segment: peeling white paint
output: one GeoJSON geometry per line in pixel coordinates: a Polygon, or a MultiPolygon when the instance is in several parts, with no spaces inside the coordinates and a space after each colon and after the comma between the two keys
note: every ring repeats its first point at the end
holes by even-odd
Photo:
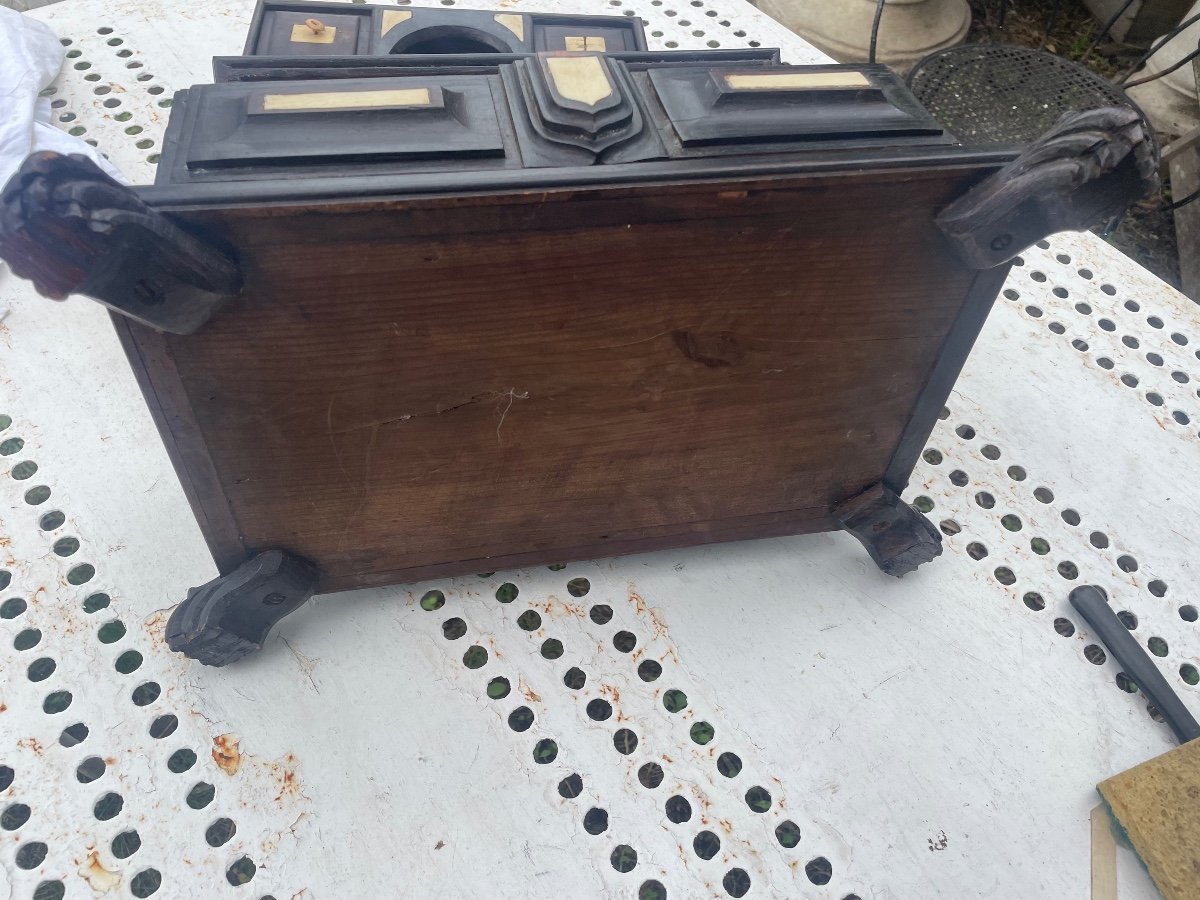
{"type": "MultiPolygon", "coordinates": [[[[1000,300],[932,440],[944,462],[920,465],[907,496],[927,495],[961,526],[942,559],[898,582],[877,574],[851,539],[834,535],[742,543],[318,599],[288,619],[262,655],[224,671],[202,670],[165,652],[164,617],[188,587],[209,579],[213,568],[102,309],[80,298],[52,305],[9,277],[1,285],[0,413],[12,415],[52,499],[34,508],[22,499],[30,484],[0,477],[1,564],[31,607],[20,620],[0,620],[0,752],[17,777],[0,802],[28,802],[35,812],[14,837],[49,844],[47,860],[33,872],[15,869],[12,852],[0,852],[0,896],[28,897],[40,879],[63,878],[69,899],[93,896],[81,870],[89,847],[123,885],[150,866],[163,872],[162,897],[260,897],[631,897],[645,878],[661,878],[673,897],[724,896],[720,879],[735,864],[751,874],[754,897],[1086,897],[1088,817],[1096,781],[1172,746],[1139,699],[1114,686],[1115,666],[1087,661],[1085,630],[1063,639],[1051,623],[1069,612],[1057,563],[1067,558],[1139,617],[1138,635],[1163,636],[1171,649],[1161,665],[1194,710],[1198,691],[1178,681],[1179,666],[1200,656],[1200,636],[1176,611],[1194,597],[1196,432],[1171,419],[1172,410],[1196,411],[1198,320],[1193,306],[1092,237],[1058,236],[1009,280],[1021,301],[1000,300]],[[40,650],[15,651],[11,637],[31,621],[59,669],[37,685],[23,675],[40,650]],[[704,862],[690,846],[701,826],[722,834],[724,852],[704,862]],[[663,801],[673,793],[689,798],[697,815],[683,826],[666,820],[663,801]],[[259,866],[250,886],[229,886],[224,870],[243,854],[259,866]],[[802,866],[819,853],[834,863],[827,888],[809,885],[802,866]],[[74,768],[90,754],[113,760],[99,780],[82,786],[74,768]],[[109,789],[126,801],[116,819],[97,823],[91,807],[109,789]],[[126,861],[111,855],[112,838],[136,827],[143,846],[126,861]],[[204,830],[222,815],[238,824],[230,843],[210,848],[204,830]],[[786,853],[772,831],[785,816],[800,825],[801,845],[786,853]],[[212,806],[193,811],[183,799],[198,780],[217,787],[212,806]],[[618,842],[638,849],[638,867],[622,875],[608,861],[618,842]],[[55,535],[76,534],[84,546],[67,562],[48,552],[55,535]],[[581,828],[589,805],[609,810],[609,831],[594,837],[581,828]],[[754,783],[771,791],[773,811],[752,814],[743,796],[754,783]],[[72,707],[51,717],[40,710],[46,693],[68,686],[72,707]],[[66,585],[68,565],[86,558],[98,571],[87,586],[66,585]],[[617,726],[637,731],[639,750],[625,758],[611,744],[617,726]],[[152,721],[168,711],[180,717],[176,732],[158,741],[147,734],[152,721]],[[118,617],[130,632],[111,646],[97,641],[97,626],[118,617]],[[146,656],[136,673],[118,676],[112,662],[129,647],[146,656]],[[71,749],[57,743],[62,727],[87,721],[89,738],[71,749]],[[703,748],[687,737],[697,717],[713,723],[718,738],[703,748]],[[584,776],[584,795],[565,801],[555,787],[571,771],[584,776]],[[731,751],[745,764],[733,780],[716,773],[714,756],[731,751]],[[529,732],[513,732],[506,716],[521,703],[536,713],[529,732]],[[153,679],[163,694],[145,708],[131,703],[131,690],[153,679]],[[460,661],[470,641],[488,649],[488,665],[468,671],[460,661]],[[68,522],[51,536],[37,531],[38,516],[62,508],[68,522]],[[182,776],[165,767],[178,748],[194,751],[198,762],[182,776]],[[636,775],[651,760],[663,765],[665,782],[647,790],[636,775]],[[113,595],[108,609],[86,615],[79,604],[94,589],[113,595]],[[511,678],[514,693],[496,702],[484,690],[496,673],[511,678]],[[544,616],[540,634],[522,631],[514,620],[532,605],[544,616]],[[468,622],[467,636],[447,642],[439,625],[453,614],[468,622]],[[553,763],[535,764],[531,748],[544,737],[559,743],[553,763]],[[660,699],[668,687],[687,692],[687,710],[669,714],[660,699]],[[449,600],[434,614],[413,599],[436,585],[449,600]],[[664,676],[647,684],[635,672],[642,658],[660,659],[664,676]],[[613,704],[612,720],[589,720],[586,703],[601,696],[613,704]],[[588,687],[574,693],[561,683],[570,665],[587,671],[588,687]],[[632,655],[614,651],[611,636],[623,628],[639,638],[632,655]],[[563,641],[564,656],[547,661],[537,651],[546,636],[563,641]],[[614,620],[600,627],[586,615],[597,602],[613,606],[614,620]],[[521,586],[511,606],[493,599],[502,579],[521,586]],[[220,735],[238,736],[236,772],[228,748],[211,755],[220,735]],[[591,580],[586,598],[564,593],[571,577],[591,580]],[[1054,552],[1042,557],[1030,549],[1029,535],[1044,535],[1054,552]],[[1034,613],[1020,599],[1033,589],[1047,605],[1034,613]],[[1136,574],[1115,565],[1121,552],[1140,560],[1136,574]],[[1017,573],[1011,588],[995,580],[1000,564],[1017,573]],[[990,512],[973,502],[980,489],[997,498],[990,512]],[[999,523],[1010,510],[1025,524],[1017,533],[999,523]],[[1089,544],[1093,528],[1110,537],[1110,550],[1089,544]],[[1109,373],[1094,364],[1101,351],[1121,366],[1109,373]],[[1078,528],[1060,519],[1068,505],[1084,517],[1078,528]],[[973,540],[989,548],[981,561],[964,553],[973,540]],[[1051,487],[1055,502],[1038,502],[1032,487],[1051,487]],[[1170,586],[1161,599],[1146,589],[1157,578],[1170,586]],[[1152,388],[1167,400],[1159,410],[1143,398],[1152,388]],[[989,441],[1003,451],[998,461],[978,452],[989,441]],[[1175,329],[1192,336],[1187,348],[1169,341],[1175,329]],[[1138,392],[1119,382],[1124,371],[1139,377],[1138,392]],[[1109,334],[1094,324],[1103,315],[1120,326],[1109,334]],[[962,440],[953,429],[966,422],[978,436],[962,440]],[[1028,472],[1022,483],[1006,474],[1014,462],[1028,472]],[[962,488],[947,479],[956,468],[970,477],[962,488]],[[1166,360],[1157,368],[1144,357],[1152,347],[1166,360]],[[1073,312],[1082,297],[1095,313],[1073,312]]],[[[69,67],[55,95],[133,180],[150,182],[172,92],[211,79],[210,56],[239,54],[252,3],[75,0],[38,11],[103,78],[91,83],[69,67]],[[105,107],[95,85],[112,85],[121,106],[105,107]]],[[[647,20],[651,46],[781,45],[790,61],[822,61],[805,43],[739,0],[655,5],[647,0],[564,0],[554,12],[635,12],[647,20]]],[[[497,439],[520,426],[520,387],[497,395],[497,439]]],[[[1121,897],[1155,896],[1136,864],[1122,856],[1121,897]]],[[[503,0],[470,4],[485,9],[545,7],[503,0]]]]}

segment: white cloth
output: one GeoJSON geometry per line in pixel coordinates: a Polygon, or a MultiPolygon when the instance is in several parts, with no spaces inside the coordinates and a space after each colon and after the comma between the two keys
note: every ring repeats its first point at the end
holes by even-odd
{"type": "Polygon", "coordinates": [[[40,92],[51,84],[59,72],[65,57],[65,50],[57,37],[43,22],[0,6],[0,186],[7,182],[28,155],[39,150],[51,150],[66,154],[85,154],[94,160],[100,168],[123,183],[127,181],[94,147],[50,124],[51,114],[50,98],[39,98],[40,92]]]}

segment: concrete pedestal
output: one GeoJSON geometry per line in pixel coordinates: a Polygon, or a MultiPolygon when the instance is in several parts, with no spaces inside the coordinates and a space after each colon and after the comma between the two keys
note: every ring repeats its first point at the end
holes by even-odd
{"type": "MultiPolygon", "coordinates": [[[[1182,19],[1190,0],[1144,0],[1130,6],[1111,27],[1109,34],[1113,39],[1133,44],[1143,44],[1166,33],[1182,19]]],[[[1083,0],[1084,5],[1100,23],[1107,22],[1124,4],[1124,0],[1083,0]]]]}
{"type": "MultiPolygon", "coordinates": [[[[1158,47],[1147,63],[1144,71],[1134,75],[1131,80],[1159,73],[1179,62],[1183,57],[1195,51],[1200,43],[1200,22],[1197,22],[1166,43],[1158,47]]],[[[1166,86],[1195,103],[1197,96],[1196,77],[1191,65],[1185,65],[1174,72],[1159,79],[1166,86]]],[[[1196,2],[1183,18],[1189,18],[1200,13],[1200,2],[1196,2]]]]}
{"type": "MultiPolygon", "coordinates": [[[[1158,130],[1168,136],[1179,136],[1187,133],[1200,124],[1200,108],[1197,103],[1196,74],[1192,64],[1187,64],[1172,73],[1147,84],[1129,89],[1128,94],[1144,111],[1158,130]]],[[[1196,49],[1200,38],[1200,22],[1160,47],[1143,68],[1131,77],[1131,81],[1162,72],[1196,49]]],[[[1200,12],[1200,1],[1187,14],[1187,18],[1200,12]]]]}
{"type": "MultiPolygon", "coordinates": [[[[888,0],[881,23],[878,45],[878,60],[899,69],[907,69],[929,54],[961,42],[967,34],[972,18],[967,0],[888,0]]],[[[875,0],[758,0],[759,8],[838,60],[844,62],[859,62],[868,59],[871,28],[876,6],[875,0]]]]}

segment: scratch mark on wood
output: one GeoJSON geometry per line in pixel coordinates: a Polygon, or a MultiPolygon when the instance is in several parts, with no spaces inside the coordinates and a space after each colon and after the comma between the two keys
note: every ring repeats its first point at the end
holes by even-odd
{"type": "Polygon", "coordinates": [[[499,446],[503,448],[503,442],[501,437],[500,430],[508,413],[512,406],[515,399],[529,399],[529,392],[525,392],[517,393],[516,388],[509,388],[507,392],[501,394],[501,398],[507,396],[508,402],[501,413],[496,429],[496,434],[499,446]]]}

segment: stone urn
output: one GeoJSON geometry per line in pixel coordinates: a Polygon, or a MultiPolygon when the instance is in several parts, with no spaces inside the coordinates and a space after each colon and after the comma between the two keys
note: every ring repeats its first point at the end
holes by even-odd
{"type": "MultiPolygon", "coordinates": [[[[1175,71],[1149,83],[1127,88],[1128,96],[1141,107],[1157,130],[1170,135],[1186,135],[1200,124],[1200,110],[1197,106],[1196,71],[1192,64],[1186,64],[1175,71]]],[[[1130,77],[1131,82],[1163,72],[1191,52],[1195,51],[1200,40],[1200,22],[1165,43],[1161,37],[1156,43],[1156,50],[1145,66],[1130,77]]],[[[1200,2],[1187,13],[1187,18],[1200,12],[1200,2]]]]}
{"type": "MultiPolygon", "coordinates": [[[[971,12],[967,0],[887,0],[879,32],[877,60],[905,71],[931,53],[959,43],[966,37],[971,21],[971,12]]],[[[872,24],[876,9],[876,0],[757,0],[759,8],[840,62],[859,62],[868,60],[872,24]]]]}
{"type": "MultiPolygon", "coordinates": [[[[1188,54],[1195,51],[1200,43],[1200,22],[1196,22],[1168,42],[1163,43],[1160,39],[1155,54],[1151,56],[1143,70],[1132,76],[1130,80],[1135,80],[1157,74],[1171,67],[1188,54]]],[[[1173,90],[1183,98],[1194,102],[1197,98],[1197,88],[1196,73],[1192,65],[1188,64],[1161,78],[1161,83],[1173,90]]],[[[1184,18],[1190,18],[1200,12],[1200,2],[1197,2],[1184,18]]]]}

